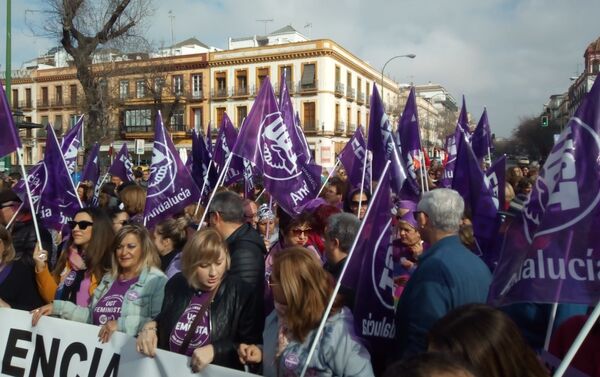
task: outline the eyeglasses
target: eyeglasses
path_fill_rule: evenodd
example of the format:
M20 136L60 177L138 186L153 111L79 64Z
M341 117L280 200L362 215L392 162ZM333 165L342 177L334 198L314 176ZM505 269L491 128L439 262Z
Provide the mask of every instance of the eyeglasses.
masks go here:
M275 285L279 285L279 283L273 282L273 278L271 277L274 275L269 275L267 282L268 286L271 287Z
M85 221L81 221L77 222L72 220L67 223L72 230L74 230L76 226L78 226L80 230L86 230L88 227L93 225L93 222Z
M302 229L296 228L298 229L292 229L292 231L291 231L294 236L298 237L302 235L304 235L308 236L309 232L313 230L310 228L306 229Z

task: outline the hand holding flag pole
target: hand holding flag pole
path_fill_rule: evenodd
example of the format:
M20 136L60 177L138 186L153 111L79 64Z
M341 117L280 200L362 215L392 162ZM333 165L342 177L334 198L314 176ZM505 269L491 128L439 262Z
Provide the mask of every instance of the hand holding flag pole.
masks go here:
M312 343L304 366L300 375L300 377L304 377L311 359L315 352L316 346L323 331L326 322L330 314L336 297L340 289L343 278L356 247L359 240L359 236L362 232L367 221L362 221L344 264L344 265L340 274L322 318ZM389 170L390 163L389 159L386 163L382 173L378 182L383 182ZM372 197L372 203L376 199L381 187L386 185L379 184L376 189ZM365 216L366 219L375 206L368 206Z

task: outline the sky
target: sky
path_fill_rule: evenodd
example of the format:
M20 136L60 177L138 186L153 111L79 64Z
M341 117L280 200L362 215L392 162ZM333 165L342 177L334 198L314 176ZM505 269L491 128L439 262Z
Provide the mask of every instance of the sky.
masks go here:
M582 72L584 65L583 53L588 45L600 37L597 16L600 12L600 0L536 0L394 0L341 0L337 1L309 0L227 0L152 0L153 14L145 34L157 46L171 44L171 21L169 11L174 15L173 30L175 42L194 36L212 47L227 48L227 38L265 34L265 24L256 20L273 19L266 24L268 33L289 24L311 39L324 38L332 39L379 70L390 57L402 54L416 54L416 59L397 59L386 66L386 74L401 83L425 84L431 82L444 85L459 103L462 95L466 97L467 108L476 121L486 106L493 132L499 137L508 137L523 117L539 115L550 95L567 92L571 78ZM38 22L45 4L43 0L13 0L12 62L13 69L59 42L33 36L29 26ZM5 27L0 32L0 71L5 68ZM5 25L6 15L5 2L1 2L0 25Z

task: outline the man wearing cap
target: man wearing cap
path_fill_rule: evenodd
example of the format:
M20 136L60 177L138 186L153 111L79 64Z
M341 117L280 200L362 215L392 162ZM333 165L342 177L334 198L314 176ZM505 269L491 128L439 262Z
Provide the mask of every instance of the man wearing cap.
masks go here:
M25 263L34 266L33 253L37 240L33 220L31 213L28 209L24 208L19 209L22 203L20 199L12 189L0 190L0 222L7 227L12 218L12 223L10 229L17 258L21 258ZM51 235L46 229L42 227L40 222L38 221L43 250L53 251L53 244ZM50 268L53 267L51 263Z

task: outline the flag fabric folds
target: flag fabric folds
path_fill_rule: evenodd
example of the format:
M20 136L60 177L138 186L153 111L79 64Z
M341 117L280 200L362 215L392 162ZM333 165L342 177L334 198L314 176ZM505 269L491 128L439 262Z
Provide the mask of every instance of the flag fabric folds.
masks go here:
M490 127L486 108L483 113L473 134L471 140L472 148L475 155L479 161L483 160L493 149Z
M61 148L69 173L72 174L75 170L77 163L77 157L79 149L82 143L83 121L83 116L81 116L74 126L66 133L62 139L61 144Z
M13 117L3 86L0 83L0 157L3 157L16 151L17 149L22 147Z
M99 151L100 147L99 143L95 143L88 155L82 176L81 181L91 181L94 188L99 178L100 171L99 158Z
M144 211L144 224L148 229L152 229L161 221L183 211L187 205L196 203L200 196L200 192L189 172L182 161L172 141L163 124L162 117L159 110L156 119L152 161L146 201Z
M345 169L351 186L355 188L360 188L362 181L362 177L365 160L367 157L366 142L363 135L362 128L359 126L356 130L351 138L341 151L338 157ZM370 190L368 177L369 175L369 165L367 163L365 175L364 189Z
M127 143L123 143L121 148L115 158L111 166L107 172L112 176L116 176L125 182L134 181L133 170L132 172L133 164L130 158L128 150Z

